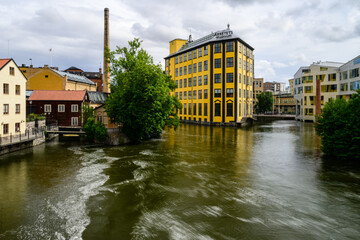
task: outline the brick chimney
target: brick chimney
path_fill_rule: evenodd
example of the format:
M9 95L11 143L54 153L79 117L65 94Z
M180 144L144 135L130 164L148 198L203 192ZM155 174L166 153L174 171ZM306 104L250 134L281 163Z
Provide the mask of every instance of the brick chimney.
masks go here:
M106 8L104 10L104 58L103 65L104 63L103 69L104 73L103 74L103 92L111 93L110 92L110 75L109 68L110 66L109 61L109 57L106 56L106 51L107 47L108 49L110 48L109 43L109 10L110 9Z

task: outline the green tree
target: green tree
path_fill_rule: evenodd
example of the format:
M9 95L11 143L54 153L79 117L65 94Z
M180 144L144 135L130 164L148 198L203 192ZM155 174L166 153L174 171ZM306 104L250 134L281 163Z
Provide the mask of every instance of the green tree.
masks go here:
M359 89L355 95L354 93L349 101L342 99L335 99L337 100L330 99L328 103L325 104L321 114L317 117L315 125L318 134L322 139L322 151L327 155L345 159L360 159L360 123L359 119L360 113L360 91Z
M96 123L94 118L88 118L86 123L83 128L86 133L88 140L93 141L104 142L106 138L107 134L107 130L104 124L101 122L99 121L97 122Z
M111 75L113 78L111 86L111 93L108 98L106 104L106 111L112 122L122 124L122 130L125 135L130 138L133 142L137 142L154 137L159 137L165 126L176 128L181 123L177 115L177 110L181 108L181 104L176 96L171 96L170 92L176 88L174 81L164 73L160 64L157 65L153 63L153 59L144 49L140 48L141 42L139 39L135 39L129 42L129 47L119 47L110 53Z
M258 95L257 100L258 98L258 101L255 106L255 109L256 113L263 113L267 112L272 111L273 107L273 100L272 93L270 92L262 92L262 93Z
M82 107L83 124L84 126L89 118L94 118L94 108L89 105L90 104L85 102Z

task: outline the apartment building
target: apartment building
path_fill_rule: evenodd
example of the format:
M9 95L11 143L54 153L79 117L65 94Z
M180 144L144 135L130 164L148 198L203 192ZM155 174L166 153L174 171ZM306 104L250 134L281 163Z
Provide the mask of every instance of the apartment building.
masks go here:
M252 117L253 109L253 90L254 62L253 47L234 34L228 25L227 29L214 32L194 41L193 41L190 35L189 40L177 39L170 41L169 54L165 59L165 67L166 73L172 76L178 87L173 93L177 95L183 106L183 108L178 113L181 120L203 123L234 123L241 122L242 118Z

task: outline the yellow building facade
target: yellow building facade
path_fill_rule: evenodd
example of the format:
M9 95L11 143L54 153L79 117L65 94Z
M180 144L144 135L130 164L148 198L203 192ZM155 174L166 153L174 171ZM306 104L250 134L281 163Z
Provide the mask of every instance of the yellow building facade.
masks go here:
M44 67L38 68L26 67L22 66L20 68L23 73L28 79L26 90L81 90L96 91L96 84L90 80L83 76L73 74L52 69L45 65Z
M239 123L245 118L252 117L253 109L253 85L254 65L253 52L254 48L235 35L229 27L227 29L215 32L194 41L190 40L176 39L170 42L169 50L169 56L165 57L165 69L167 74L172 76L178 87L173 93L177 95L183 107L178 113L181 120L203 123Z

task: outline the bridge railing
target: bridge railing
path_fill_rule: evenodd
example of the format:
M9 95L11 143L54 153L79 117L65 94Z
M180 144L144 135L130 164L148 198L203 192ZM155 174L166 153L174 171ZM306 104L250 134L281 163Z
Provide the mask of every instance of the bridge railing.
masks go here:
M45 136L44 135L44 133L45 127L41 127L39 128L31 128L24 130L26 131L22 133L12 134L12 133L4 135L5 134L1 135L0 133L0 146L5 145L17 143L30 140L33 140L37 138Z

